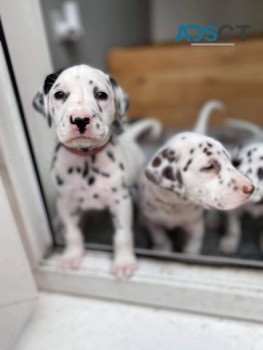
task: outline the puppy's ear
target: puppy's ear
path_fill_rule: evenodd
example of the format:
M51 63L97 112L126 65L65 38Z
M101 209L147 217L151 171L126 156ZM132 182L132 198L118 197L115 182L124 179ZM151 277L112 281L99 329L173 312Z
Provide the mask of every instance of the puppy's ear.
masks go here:
M45 116L46 116L45 106L44 99L44 95L42 90L39 90L35 96L34 96L32 104L33 104L34 109L40 113L41 114Z
M151 161L147 166L145 170L145 175L149 181L153 182L158 186L167 190L172 191L182 196L185 192L185 189L182 176L179 165L180 156L172 149L168 148L164 148L158 153L154 157Z
M125 121L126 112L127 112L129 105L128 95L125 92L121 87L116 81L115 79L110 76L109 78L114 92L115 98L116 112L118 116L118 118L121 123Z
M42 90L39 90L33 99L33 105L34 109L44 116L46 118L47 118L48 124L51 128L52 123L52 119L51 116L48 111L47 104L47 96L45 95L44 94Z
M45 117L47 118L49 126L53 125L52 124L52 118L48 110L48 94L51 88L54 84L59 75L63 72L64 69L60 69L54 73L48 75L45 79L43 86L43 88L39 90L33 99L33 107L41 114Z

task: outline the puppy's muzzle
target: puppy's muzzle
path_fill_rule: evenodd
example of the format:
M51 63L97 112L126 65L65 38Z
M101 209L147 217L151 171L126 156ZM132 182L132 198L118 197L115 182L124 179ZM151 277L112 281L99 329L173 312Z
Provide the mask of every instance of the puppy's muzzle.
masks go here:
M71 115L70 118L70 123L76 126L81 134L85 133L87 125L91 124L90 123L90 118L88 117L83 117L77 116L79 117L73 118Z

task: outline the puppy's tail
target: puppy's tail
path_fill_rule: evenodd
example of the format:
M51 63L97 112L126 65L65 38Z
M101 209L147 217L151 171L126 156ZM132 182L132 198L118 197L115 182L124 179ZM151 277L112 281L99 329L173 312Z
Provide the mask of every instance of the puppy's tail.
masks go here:
M157 140L161 135L162 131L162 127L160 122L156 119L151 118L147 118L136 122L127 126L124 133L122 134L125 138L129 138L133 140L136 140L141 136L145 134L149 134L150 138L153 140Z
M229 127L236 128L242 130L244 130L250 132L253 136L258 138L263 139L263 129L259 126L253 123L247 121L236 119L229 118L228 120L227 118L226 125Z
M215 110L222 110L224 109L224 105L222 102L215 100L210 100L204 104L199 113L198 119L194 128L194 132L198 133L199 134L206 134L208 121L212 111Z

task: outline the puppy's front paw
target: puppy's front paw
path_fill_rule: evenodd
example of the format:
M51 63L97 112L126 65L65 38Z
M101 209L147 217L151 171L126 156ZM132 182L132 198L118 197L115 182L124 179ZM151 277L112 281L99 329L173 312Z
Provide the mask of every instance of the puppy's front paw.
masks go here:
M223 237L220 242L219 246L219 250L224 253L227 254L232 254L236 253L236 252L238 248L238 240L234 237Z
M173 249L172 242L167 239L166 241L159 242L154 245L153 248L155 250L165 252L173 252Z
M115 276L117 280L122 281L130 277L134 272L137 268L137 262L135 256L131 254L132 255L125 255L117 256L114 261L113 265L112 272Z
M195 255L200 254L202 247L202 241L200 240L189 240L183 249L183 253L189 254L191 255Z
M62 268L69 269L78 269L80 266L82 259L83 259L84 251L82 247L74 246L70 247L67 247L63 253L61 257L61 259L60 263Z

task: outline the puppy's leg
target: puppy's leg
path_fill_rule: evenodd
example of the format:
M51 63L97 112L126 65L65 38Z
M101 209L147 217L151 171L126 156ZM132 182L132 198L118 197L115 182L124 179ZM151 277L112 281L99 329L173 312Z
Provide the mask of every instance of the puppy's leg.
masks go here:
M241 235L241 224L240 220L239 215L237 212L233 211L228 213L227 214L227 219L226 234L224 235L220 241L219 248L221 251L227 254L233 254L237 251L239 243L240 243Z
M201 250L202 246L203 238L205 230L204 227L204 222L202 218L199 219L201 220L198 220L192 223L189 223L183 226L183 227L186 231L188 235L188 239L186 244L183 250L184 253L191 254L199 254Z
M214 210L211 210L207 212L206 217L206 228L209 230L217 230L219 228L220 224L220 215L218 211Z
M146 227L150 234L153 242L154 248L155 250L159 250L168 252L172 252L173 250L172 243L167 234L167 233L164 228L151 222L146 219L144 219L143 225Z
M84 252L84 248L83 237L78 225L79 219L79 213L75 205L66 198L59 198L57 202L57 208L62 222L64 226L65 234L65 240L66 246L65 250L62 255L61 262L62 267L74 269L78 268L81 262Z
M115 230L113 241L114 245L114 255L113 272L118 280L123 280L131 276L137 266L134 252L134 248L132 228L132 220L133 212L132 201L130 196L128 192L119 200L115 200L109 208L111 212L113 219Z

